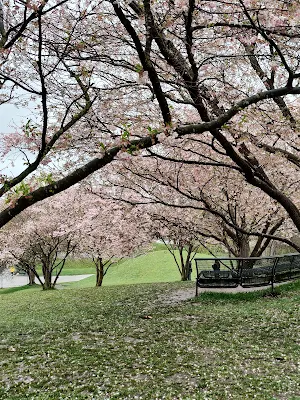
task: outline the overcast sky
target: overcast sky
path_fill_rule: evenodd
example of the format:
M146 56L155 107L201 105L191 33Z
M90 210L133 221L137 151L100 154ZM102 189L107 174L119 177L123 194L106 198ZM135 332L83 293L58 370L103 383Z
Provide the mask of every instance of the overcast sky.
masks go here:
M14 105L8 104L2 104L0 108L0 134L13 132L24 123L27 121L30 115L30 109L18 108ZM7 156L7 160L0 160L0 168L1 172L10 175L15 175L20 172L24 169L24 162L21 156L22 155L18 156L16 152ZM12 168L11 164L10 159L14 159L14 165Z

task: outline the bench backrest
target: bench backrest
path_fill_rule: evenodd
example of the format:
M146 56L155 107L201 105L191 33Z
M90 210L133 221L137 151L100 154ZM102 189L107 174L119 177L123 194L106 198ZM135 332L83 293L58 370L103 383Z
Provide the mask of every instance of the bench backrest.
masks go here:
M197 276L196 284L201 287L226 287L239 284L244 287L259 286L265 286L276 282L280 282L300 278L300 253L273 257L241 258L218 258L221 268L220 272L213 270L213 266L216 259L212 258L195 259L196 264Z

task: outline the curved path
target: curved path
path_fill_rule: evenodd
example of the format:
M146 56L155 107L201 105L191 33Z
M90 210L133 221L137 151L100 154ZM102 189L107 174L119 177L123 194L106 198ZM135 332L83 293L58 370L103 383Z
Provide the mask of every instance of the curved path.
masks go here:
M28 283L28 277L23 275L14 275L13 277L9 276L0 276L0 289L3 288L9 288L27 285ZM87 274L83 275L70 275L60 276L58 279L57 284L61 283L79 281L88 277L93 276L93 274ZM37 279L35 283L38 283Z
M195 297L196 291L196 287L192 288L181 289L170 292L166 295L162 296L161 299L164 303L172 304L191 299ZM205 292L229 293L243 293L256 291L269 289L272 287L269 285L265 286L247 288L240 286L233 288L198 288L198 296ZM287 281L274 284L275 287L285 284L293 282L293 281Z

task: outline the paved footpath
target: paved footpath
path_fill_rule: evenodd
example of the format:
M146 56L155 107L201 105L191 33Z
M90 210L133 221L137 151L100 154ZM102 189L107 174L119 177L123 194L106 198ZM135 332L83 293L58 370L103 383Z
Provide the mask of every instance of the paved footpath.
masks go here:
M13 277L9 276L5 277L0 276L0 288L8 288L22 286L27 285L29 281L27 276L21 275L14 275ZM58 283L70 282L79 281L88 277L93 276L93 274L87 274L83 275L79 275L61 276L58 279L57 283L60 284ZM36 278L36 283L38 283L38 281Z
M160 297L159 300L167 304L175 304L179 302L195 298L195 288L188 288L184 289L179 289L174 292L170 292L167 294ZM244 288L241 286L234 288L198 288L198 296L205 292L228 293L243 293L256 291L269 289L269 291L271 287L269 284L268 286L254 287L248 288ZM274 283L274 288L283 284L290 283L293 281L287 281L279 283Z

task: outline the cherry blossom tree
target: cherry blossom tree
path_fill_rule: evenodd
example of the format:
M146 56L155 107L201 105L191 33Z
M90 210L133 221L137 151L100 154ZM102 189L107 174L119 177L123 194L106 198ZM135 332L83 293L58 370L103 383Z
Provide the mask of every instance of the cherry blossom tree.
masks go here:
M291 222L280 206L259 190L255 190L241 179L240 175L219 165L218 169L212 168L214 163L207 152L207 160L206 165L199 166L197 161L194 157L202 153L195 143L192 149L192 157L183 156L182 147L178 158L174 159L174 149L169 150L169 155L157 155L155 160L152 151L150 158L145 155L121 164L116 168L112 178L107 178L107 194L130 204L143 204L146 212L159 214L164 223L189 231L192 236L198 236L198 240L208 238L223 245L229 253L239 257L259 256L264 252L272 240L284 242L298 250L298 245L291 240L296 231L290 226ZM282 190L293 195L294 187L287 180L282 183ZM158 212L156 205L163 206L163 211ZM185 153L191 156L191 151L186 149Z
M22 173L14 177L3 176L0 194L13 199L0 214L1 227L29 206L66 189L112 163L121 151L131 153L177 137L178 144L182 138L202 141L206 148L223 157L221 164L234 169L249 183L280 204L292 220L296 228L300 231L300 214L297 197L286 193L280 185L288 172L296 187L298 183L298 137L299 53L299 30L297 1L282 2L251 0L238 0L231 3L188 0L177 2L158 1L152 4L150 0L121 2L111 0L88 4L63 2L1 5L0 29L1 37L1 80L2 102L13 102L25 107L30 97L40 106L34 119L30 119L4 142L3 154L12 148L10 143L23 152L27 164ZM50 174L55 158L66 160L63 167ZM270 168L274 157L280 161L277 175ZM41 163L48 163L47 173L41 174ZM34 162L27 156L28 152L34 155ZM21 100L20 92L27 95ZM197 163L205 163L205 157Z
M204 132L210 132L204 139L208 148L212 148L229 160L249 183L259 188L283 206L299 230L299 212L295 200L286 195L279 187L280 176L271 177L265 162L266 152L259 152L259 148L278 144L278 154L286 160L295 160L298 156L292 154L297 150L295 140L297 113L293 104L296 98L292 96L286 100L282 96L299 94L298 80L299 76L298 66L299 62L295 51L299 34L296 19L295 2L279 5L274 14L274 2L261 3L257 1L242 2L241 0L230 4L223 2L218 3L189 1L182 3L180 8L168 2L159 2L153 5L148 1L143 1L143 7L133 1L126 6L113 3L115 12L136 49L144 69L150 78L155 72L167 89L155 92L166 124L173 127L178 135L195 134L199 137ZM176 108L181 111L179 121L163 102L166 98L181 106ZM280 132L280 127L289 131L284 137ZM134 19L139 16L140 25L136 25ZM166 137L172 129L168 128L164 131ZM143 49L141 38L146 41ZM188 112L183 113L183 105ZM262 135L267 140L260 140ZM283 141L286 148L282 149Z
M190 213L189 214L175 210L171 207L161 209L161 207L152 207L152 214L148 208L144 211L147 212L151 215L152 225L152 230L155 232L156 238L162 241L172 256L179 272L182 281L186 281L191 279L192 265L192 261L195 257L199 249L203 244L195 231L195 226Z
M76 209L76 193L68 191L45 202L39 204L24 212L9 224L1 232L1 242L9 259L13 259L29 274L31 284L33 282L33 274L42 286L44 290L53 289L55 286L65 264L66 259L73 253L79 241L80 233L76 227L75 221L75 216L80 213L79 206ZM38 266L41 266L42 272L42 278L38 272Z
M119 204L110 200L105 200L90 192L84 194L84 200L87 205L81 219L77 221L77 227L81 232L81 238L77 253L82 256L86 255L92 258L94 264L96 269L96 287L102 286L103 280L108 271L111 266L124 257L133 256L149 248L152 240L151 232L147 227L150 222L147 218L147 216L143 216L139 210L124 204Z

